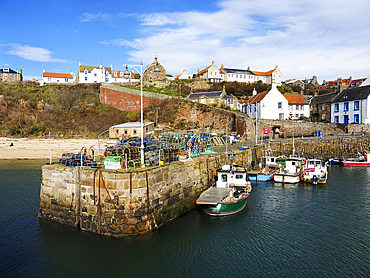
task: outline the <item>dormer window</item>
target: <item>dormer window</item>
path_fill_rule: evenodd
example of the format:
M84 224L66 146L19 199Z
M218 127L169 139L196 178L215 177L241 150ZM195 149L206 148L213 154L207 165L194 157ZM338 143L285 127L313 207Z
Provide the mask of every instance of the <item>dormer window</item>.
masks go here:
M86 75L88 73L87 69L85 69L84 72Z
M9 68L4 67L3 70L3 72L9 72Z

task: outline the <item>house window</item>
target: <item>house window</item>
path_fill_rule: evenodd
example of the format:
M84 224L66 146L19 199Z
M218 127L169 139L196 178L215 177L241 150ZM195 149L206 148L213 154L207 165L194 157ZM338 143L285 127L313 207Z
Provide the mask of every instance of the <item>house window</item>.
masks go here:
M51 77L48 77L48 81L51 81Z
M355 101L354 104L354 109L355 111L359 110L359 101Z
M334 119L334 123L339 123L339 116L335 116Z
M284 113L279 113L279 120L283 120L284 118Z
M296 110L299 110L299 105L296 105Z
M85 81L87 81L87 76L85 76Z
M65 78L65 82L68 83L68 78Z
M335 104L334 105L334 112L339 112L339 104L337 103Z
M97 75L98 74L94 73L94 77L97 77Z
M84 73L87 74L89 72L85 69Z
M324 112L322 115L322 120L325 120L326 116L326 114Z
M359 114L355 114L354 117L354 123L359 123Z
M350 103L346 102L344 104L344 111L348 111L349 109L349 104Z
M117 128L115 131L117 135L119 134L119 130Z
M322 110L325 110L325 104L322 104Z
M128 132L126 128L124 131L124 134L128 134Z
M8 75L6 74L4 74L4 78L7 79Z
M117 77L117 71L115 71L114 74L115 77Z
M133 129L133 134L136 134L137 132L137 130L135 129Z
M13 73L12 78L15 79L15 74L14 75Z
M282 102L278 102L278 109L282 109Z
M146 127L145 131L146 135L149 131L148 127Z

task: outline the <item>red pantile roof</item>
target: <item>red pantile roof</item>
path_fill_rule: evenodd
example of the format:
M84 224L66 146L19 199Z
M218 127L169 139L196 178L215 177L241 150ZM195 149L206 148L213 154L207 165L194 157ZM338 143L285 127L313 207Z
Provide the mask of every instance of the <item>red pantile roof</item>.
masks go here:
M287 99L289 104L308 104L306 100L303 97L303 96L296 94L283 94L283 96Z
M259 93L254 96L251 97L248 102L250 104L258 103L258 102L262 101L263 98L267 95L269 91L266 91Z
M43 77L51 77L62 78L66 78L73 79L73 78L72 74L58 73L48 72L44 72L43 75Z
M275 70L276 69L272 70L271 70L267 72L264 72L252 71L255 75L264 76L268 76L272 75L272 74Z
M197 75L201 74L207 71L211 66L208 66L208 67L200 71L195 75Z

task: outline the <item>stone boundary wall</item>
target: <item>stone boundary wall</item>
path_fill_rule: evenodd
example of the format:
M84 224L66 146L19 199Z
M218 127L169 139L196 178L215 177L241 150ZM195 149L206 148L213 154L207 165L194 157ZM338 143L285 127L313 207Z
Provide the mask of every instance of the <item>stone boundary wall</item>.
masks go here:
M122 92L128 93L139 96L141 95L141 91L137 89L127 88L125 87L112 85L108 84L104 84L99 88L103 88L117 91ZM143 97L151 98L155 99L160 100L172 99L173 97L168 95L145 91L145 88L143 88Z
M201 193L213 183L216 172L227 159L225 153L211 156L203 156L187 162L178 162L163 166L136 172L114 171L76 167L67 167L59 165L43 165L42 170L42 181L40 193L40 202L39 217L45 219L98 234L108 236L119 237L127 235L139 235L154 230L195 207L195 201ZM235 163L249 167L247 162L252 160L251 150L236 152Z

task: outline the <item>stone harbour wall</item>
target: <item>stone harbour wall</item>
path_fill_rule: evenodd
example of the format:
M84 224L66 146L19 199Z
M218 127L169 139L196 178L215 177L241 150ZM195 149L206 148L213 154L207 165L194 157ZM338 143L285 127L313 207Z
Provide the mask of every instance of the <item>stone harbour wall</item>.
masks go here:
M42 181L40 193L40 200L39 217L66 225L102 235L117 237L145 234L155 230L195 207L195 202L199 195L215 181L216 172L222 165L231 163L225 153L219 153L214 155L204 155L185 162L176 162L160 167L153 167L127 172L123 170L106 170L98 168L78 167L67 167L56 164L42 166ZM296 138L294 142L294 153L307 158L349 158L354 157L359 153L369 153L370 137L343 137L323 139L317 138L308 140ZM273 141L263 145L252 145L248 148L235 151L235 164L243 166L249 169L259 164L263 155L278 155L283 154L287 156L293 153L293 139L281 141Z
M160 227L173 219L195 207L195 201L201 193L213 183L217 170L225 163L229 163L227 156L223 154L199 157L190 161L173 163L169 165L132 172L118 171L76 167L69 167L58 165L43 165L42 170L42 181L40 193L40 202L39 217L45 219L98 234L108 236L119 237L129 235L137 235L147 233ZM235 164L251 167L248 161L252 161L252 149L237 151L235 157Z

